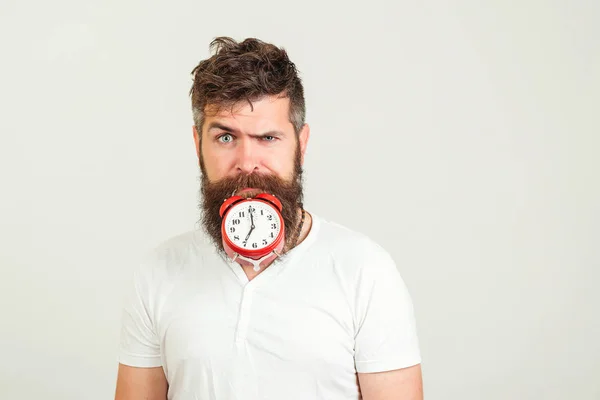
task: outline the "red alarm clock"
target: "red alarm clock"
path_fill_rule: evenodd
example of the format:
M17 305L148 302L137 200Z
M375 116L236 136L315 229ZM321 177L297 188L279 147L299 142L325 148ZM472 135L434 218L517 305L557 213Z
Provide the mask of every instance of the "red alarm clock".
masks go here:
M285 230L284 221L281 214L282 204L274 195L262 193L252 198L244 198L240 196L233 196L225 200L219 211L222 218L221 230L224 248L227 254L234 260L239 257L253 264L255 272L260 269L260 263L270 257L274 258L280 255L285 243Z

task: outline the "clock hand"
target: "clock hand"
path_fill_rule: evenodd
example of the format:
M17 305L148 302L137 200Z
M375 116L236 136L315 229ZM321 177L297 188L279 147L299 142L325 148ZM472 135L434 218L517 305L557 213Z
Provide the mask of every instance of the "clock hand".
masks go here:
M247 243L248 239L249 238L251 234L253 229L254 229L252 226L249 232L243 242L244 247Z
M247 235L244 241L243 242L244 247L246 245L249 238L252 232L255 228L255 226L253 222L252 210L250 206L249 211L249 212L251 219L251 226L250 230Z

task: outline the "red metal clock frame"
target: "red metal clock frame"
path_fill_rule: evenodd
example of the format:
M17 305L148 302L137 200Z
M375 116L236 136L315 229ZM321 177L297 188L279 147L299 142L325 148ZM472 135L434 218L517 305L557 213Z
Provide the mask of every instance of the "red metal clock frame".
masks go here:
M257 259L270 253L281 245L285 236L285 226L283 218L281 214L282 206L281 202L274 196L266 193L262 193L252 198L244 198L241 196L233 196L225 200L220 209L219 213L222 218L221 231L222 237L225 244L240 255L249 258ZM257 201L262 202L272 207L277 214L281 224L281 228L278 235L272 243L263 248L255 250L240 247L230 240L225 228L225 222L229 213L232 209L234 205L250 201Z

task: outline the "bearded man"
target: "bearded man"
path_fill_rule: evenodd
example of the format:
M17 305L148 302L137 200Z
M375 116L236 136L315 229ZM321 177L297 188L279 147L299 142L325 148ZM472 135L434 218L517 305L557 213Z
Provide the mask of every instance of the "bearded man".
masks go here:
M311 128L306 124L303 85L285 50L251 37L239 43L223 36L211 43L214 54L194 67L191 97L194 122L193 135L201 173L201 228L169 239L150 251L135 272L131 292L124 312L116 393L116 400L159 400L308 399L422 400L421 361L411 299L389 253L365 236L303 209L302 170ZM223 228L223 205L228 201L239 202L256 200L262 192L277 198L284 235L280 246L259 259L233 251ZM248 215L239 213L248 230L246 242L256 225L250 206Z

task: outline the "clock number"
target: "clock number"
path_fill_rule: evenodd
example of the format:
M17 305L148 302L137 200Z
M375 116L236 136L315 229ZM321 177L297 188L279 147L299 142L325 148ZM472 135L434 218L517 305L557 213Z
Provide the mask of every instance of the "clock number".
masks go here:
M272 215L268 215L267 218L269 221L273 219L273 216Z
M252 242L252 247L255 248L259 247L258 246L256 242L254 242L253 244Z
M233 233L235 232L235 227L230 227L230 232Z
M272 229L276 229L276 227L277 227L275 223L272 223L271 226Z
M265 239L262 240L262 245L267 245L267 240Z
M271 239L272 238L274 238L274 234L272 231L270 234Z
M246 217L245 216L245 212L244 211L240 211L239 213L239 217L242 218Z
M234 240L239 241L240 239L241 238L237 235L235 235L234 238Z
M240 219L235 219L232 221L233 225L237 225L240 224L241 220L240 222Z
M264 215L264 211L263 213L264 210L261 209L260 212L261 216Z

